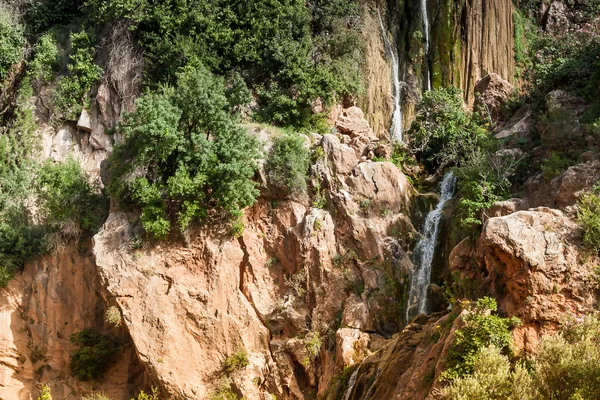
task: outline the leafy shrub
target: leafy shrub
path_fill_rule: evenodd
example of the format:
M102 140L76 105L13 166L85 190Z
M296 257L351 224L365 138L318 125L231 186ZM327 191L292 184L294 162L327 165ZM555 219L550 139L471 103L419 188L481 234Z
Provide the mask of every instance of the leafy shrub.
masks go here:
M46 33L39 38L33 49L34 55L28 66L28 75L32 81L47 83L51 81L55 72L57 71L60 59L60 55L55 36L51 33Z
M290 194L303 194L306 192L308 175L308 169L310 165L310 155L303 136L292 134L283 134L275 138L267 162L266 167L269 178L276 186L286 189Z
M582 225L584 232L583 241L587 244L593 247L596 251L600 252L600 193L596 192L587 193L582 196L579 201L579 205L578 222Z
M460 400L477 399L500 400L523 400L528 397L522 397L532 386L527 372L521 364L517 364L515 370L511 372L511 366L508 358L501 354L501 350L494 345L478 349L473 366L473 373L454 380L449 385L434 393L434 398L438 400Z
M108 337L94 330L87 329L73 334L70 338L71 342L77 344L79 348L72 353L70 360L70 367L73 375L82 380L96 379L101 378L112 362L117 349L115 343Z
M108 205L105 197L96 189L91 186L87 177L81 169L80 165L72 158L63 163L54 163L48 160L38 172L38 196L41 208L45 214L45 222L50 225L69 220L78 221L82 228L90 232L94 232L100 228L108 210Z
M488 399L497 400L582 399L596 399L600 394L600 327L600 322L595 314L582 319L568 321L557 335L543 335L535 354L530 356L526 364L521 362L511 365L509 358L503 356L500 348L496 346L482 347L477 353L474 359L472 372L454 380L448 385L435 393L434 398L444 400Z
M39 395L38 400L53 400L52 394L51 393L51 389L49 386L45 385L43 385Z
M254 203L258 194L254 183L251 179L254 174L259 153L257 140L237 124L231 112L223 80L214 76L205 67L188 67L178 75L177 89L165 88L159 92L150 92L138 99L135 113L127 114L118 128L125 140L123 144L116 147L110 162L111 181L109 185L110 193L117 196L124 204L142 208L141 220L146 231L156 237L165 237L171 230L171 217L177 217L177 224L180 230L186 229L192 221L207 217L210 210L223 210L233 219L236 232L243 228L241 221L241 210Z
M152 389L152 393L150 394L146 394L143 390L139 393L137 397L130 400L159 400L158 394L158 390L157 389L153 387Z
M481 348L494 345L505 352L509 351L512 341L510 329L521 322L516 318L504 318L491 314L497 310L496 300L486 297L478 299L476 307L463 317L465 327L456 331L454 340L446 358L447 368L443 373L442 378L448 382L473 372L477 358L477 353Z
M462 165L474 155L480 148L485 146L489 136L479 120L477 115L464 110L461 91L454 87L450 87L426 92L417 106L417 115L409 131L412 149L417 155L421 162L431 169L443 168L452 165Z
M105 320L106 322L111 324L116 327L120 326L122 322L122 316L120 310L115 306L110 306L107 310L105 314Z
M70 33L70 39L71 53L69 59L69 63L67 66L68 74L60 79L59 84L53 99L53 108L58 117L67 120L77 120L82 102L94 83L96 83L102 74L102 69L93 62L95 53L94 40L85 30L78 33Z
M355 1L349 0L326 1L322 0L275 2L264 0L251 0L244 2L225 0L217 3L207 0L194 0L187 2L136 0L88 0L90 14L104 22L126 18L138 32L139 42L144 51L147 66L146 81L151 88L158 88L157 83L175 83L180 68L200 60L214 73L225 74L232 70L241 71L259 96L262 107L261 118L281 124L304 126L312 122L311 104L319 98L326 106L339 98L358 91L360 86L358 17L359 9Z
M552 152L548 157L543 160L541 165L541 169L546 179L551 179L559 175L563 172L569 167L577 162L573 160L568 158L564 155L565 154Z
M208 400L239 400L239 397L232 391L231 384L231 380L227 377L222 377L217 388L210 394Z
M41 32L54 25L69 22L79 15L83 0L32 0L27 13L27 21L34 33Z
M244 368L249 365L248 355L244 348L239 348L235 353L226 358L223 365L226 372L230 374Z
M20 60L25 46L25 38L22 26L17 22L18 18L15 11L5 2L0 5L0 81L4 80L11 66Z

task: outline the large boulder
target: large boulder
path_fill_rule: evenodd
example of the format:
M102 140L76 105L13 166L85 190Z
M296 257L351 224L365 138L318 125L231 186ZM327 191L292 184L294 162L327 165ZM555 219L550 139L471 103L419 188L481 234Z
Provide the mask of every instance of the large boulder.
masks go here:
M515 88L509 82L505 80L499 75L495 73L491 73L478 81L475 87L475 109L488 115L495 121L501 118L502 116L504 105Z

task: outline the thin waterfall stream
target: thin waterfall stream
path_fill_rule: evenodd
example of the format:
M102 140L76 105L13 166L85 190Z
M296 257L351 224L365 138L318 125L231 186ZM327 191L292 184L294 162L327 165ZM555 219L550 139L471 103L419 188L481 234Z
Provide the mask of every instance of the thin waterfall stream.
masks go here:
M394 88L394 106L392 122L390 133L392 140L399 142L403 142L403 123L402 116L401 93L402 85L399 76L399 66L398 59L385 30L379 10L377 10L380 26L386 49L392 60L392 73Z
M429 33L429 20L427 6L427 0L421 0L422 13L424 28L424 35L425 45L424 43L425 51L425 64L424 62L425 67L427 86L427 90L431 90L431 81L429 67L429 44L430 40Z
M456 177L450 172L444 176L440 186L440 199L435 209L429 212L425 220L422 231L422 237L415 247L413 254L414 269L412 277L406 313L406 321L408 324L413 317L421 313L427 313L427 289L430 283L432 266L434 255L438 240L438 235L439 227L444 208L446 204L453 196L456 184Z

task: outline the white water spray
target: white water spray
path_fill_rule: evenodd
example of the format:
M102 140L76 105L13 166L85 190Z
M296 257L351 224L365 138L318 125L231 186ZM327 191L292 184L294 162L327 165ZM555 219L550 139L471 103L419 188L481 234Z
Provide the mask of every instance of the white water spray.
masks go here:
M417 244L413 253L413 259L415 267L413 273L406 315L406 322L409 323L412 318L418 314L427 312L427 289L430 283L432 263L437 242L438 231L444 207L448 201L452 198L456 183L456 177L450 172L445 175L440 188L440 199L435 209L428 213L423 228L422 237Z
M425 51L425 63L424 63L426 75L427 85L427 90L431 90L431 83L429 67L429 40L430 42L429 33L429 21L427 7L427 0L421 0L422 14L424 26Z
M401 83L399 77L399 66L397 57L386 33L379 10L377 11L382 34L387 52L389 53L392 60L393 67L392 73L394 88L394 108L392 121L392 125L390 129L390 134L393 140L399 142L403 142L403 125L402 116L401 93Z

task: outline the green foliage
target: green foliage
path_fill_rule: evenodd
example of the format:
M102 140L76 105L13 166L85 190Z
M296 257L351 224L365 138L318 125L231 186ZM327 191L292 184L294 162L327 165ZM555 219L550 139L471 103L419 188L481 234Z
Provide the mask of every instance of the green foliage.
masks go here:
M80 14L80 9L83 4L83 0L32 0L27 13L27 21L34 33L41 32L56 24L68 23Z
M51 81L55 72L57 71L60 60L60 55L55 35L52 33L46 33L39 38L34 47L33 50L34 55L28 66L28 75L32 81L36 81L42 83L47 83Z
M493 345L479 349L474 360L472 373L452 381L449 385L434 393L434 398L438 400L525 400L531 386L531 381L527 372L521 364L517 364L513 372L508 358L501 354L501 349Z
M600 252L600 193L597 192L587 193L582 196L579 201L578 223L583 227L584 233L583 239L585 243L593 248L598 252Z
M80 33L70 33L70 44L71 48L69 62L67 66L68 74L60 79L58 87L53 98L53 108L58 117L67 120L76 120L81 109L82 104L91 89L93 84L96 83L102 74L102 69L94 63L94 58L95 50L93 37L83 30Z
M478 300L476 307L463 317L465 325L462 329L456 331L454 340L446 359L447 368L442 375L443 380L451 381L473 372L477 358L477 353L481 348L494 345L507 353L512 343L510 329L521 322L515 318L506 319L492 314L497 308L495 300L487 297Z
M53 400L52 394L51 393L51 389L49 386L45 385L43 385L39 395L38 400Z
M309 332L304 339L304 344L308 352L310 358L314 358L319 355L320 350L322 345L322 339L318 332Z
M471 155L472 156L462 167L456 168L455 172L458 179L458 214L461 220L461 228L466 229L473 229L481 225L485 218L484 212L496 202L508 198L512 184L512 179L515 175L523 159L510 154L503 155L486 150L481 149Z
M143 390L139 393L137 397L130 400L159 400L158 394L158 390L157 389L153 387L152 389L152 393L150 394L146 394Z
M10 67L21 59L25 44L25 38L23 28L18 22L18 18L16 12L5 2L0 5L0 81L4 80Z
M285 189L288 193L297 195L306 193L308 176L308 169L310 165L310 155L309 150L305 144L305 137L295 134L288 133L275 137L267 162L266 167L270 181L279 187Z
M327 105L337 98L356 92L360 87L359 52L359 38L357 26L358 7L353 0L337 0L333 2L321 0L302 1L298 0L281 1L261 0L238 1L228 0L217 2L206 0L195 0L184 2L137 0L88 0L89 14L104 22L126 18L137 33L146 58L146 82L155 89L158 82L175 83L180 69L190 63L202 62L213 72L224 75L233 69L242 72L260 96L263 119L281 124L308 125L312 119L311 103L319 98Z
M226 358L223 364L223 367L226 372L230 374L242 369L243 369L249 365L248 354L244 348L240 348L234 353Z
M40 206L45 215L46 224L55 224L62 221L73 220L79 221L82 228L90 232L95 232L102 224L108 210L108 206L106 200L97 189L93 188L78 163L72 158L63 163L55 163L48 161L39 169L37 178L38 190L38 197L41 202Z
M40 253L44 249L43 232L42 228L31 224L30 215L26 206L26 201L34 192L34 180L36 167L34 155L37 149L38 142L35 132L36 127L33 116L33 107L31 103L32 89L28 80L24 80L18 94L17 101L17 107L13 121L9 126L0 129L0 287L4 287L12 277L14 273L22 267L25 260Z
M452 381L448 386L435 393L435 398L439 400L488 400L500 400L587 399L597 399L600 393L600 322L595 314L582 319L571 320L564 324L558 334L543 336L535 353L529 357L526 364L519 362L512 366L509 359L501 354L502 350L497 346L482 347L476 354L471 374L465 375Z
M569 167L576 164L576 161L568 158L562 153L551 152L548 157L543 160L541 165L541 169L546 179L551 179L559 175L563 172Z
M177 89L165 88L158 92L150 92L138 99L135 113L127 114L118 128L125 140L123 144L116 147L110 162L111 181L108 188L110 193L117 196L124 204L141 208L143 226L148 233L158 238L165 237L171 230L171 218L176 217L179 230L185 230L192 221L206 217L211 209L224 210L233 221L232 232L238 236L243 228L241 209L254 204L258 193L252 178L256 169L256 161L259 157L258 142L243 128L238 125L232 115L223 80L212 75L206 68L200 66L196 68L187 68L178 75Z
M73 375L82 380L96 379L101 378L112 362L117 349L115 343L108 337L94 330L87 329L71 335L70 341L78 345L78 349L73 352L70 359L70 367Z
M516 78L520 78L523 70L531 68L534 65L529 50L530 43L533 43L536 39L536 28L534 23L520 10L516 9L513 14L514 34L514 57L516 65Z
M464 165L488 140L488 135L477 115L467 111L463 107L461 91L454 87L449 87L425 92L421 101L417 106L417 115L409 132L412 150L416 153L421 162L431 170L442 168L452 165Z
M208 400L239 400L239 397L232 391L230 378L226 377L222 377L217 388L212 392L208 398Z

